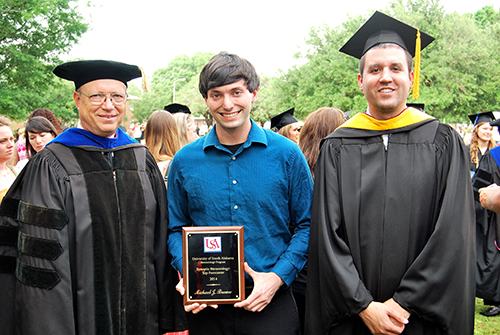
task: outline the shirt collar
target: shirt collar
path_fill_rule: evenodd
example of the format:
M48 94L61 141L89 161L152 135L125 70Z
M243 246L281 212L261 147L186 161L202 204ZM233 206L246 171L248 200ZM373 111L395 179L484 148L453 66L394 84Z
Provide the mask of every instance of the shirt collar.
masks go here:
M248 136L246 141L242 146L243 149L247 148L254 143L260 143L267 146L267 137L265 133L265 130L260 127L251 119L250 120L252 125ZM209 147L214 147L220 150L225 150L225 149L218 139L215 129L218 126L215 124L211 131L205 136L204 140L203 149L205 150Z

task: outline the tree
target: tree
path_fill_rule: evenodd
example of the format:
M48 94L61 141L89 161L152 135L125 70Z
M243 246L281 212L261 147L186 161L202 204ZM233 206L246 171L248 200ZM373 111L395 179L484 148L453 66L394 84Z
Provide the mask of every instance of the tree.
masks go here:
M56 106L53 102L52 92L58 97L58 91L64 87L56 80L51 72L55 64L60 63L58 55L69 51L71 46L87 31L88 26L72 4L75 0L3 0L0 4L0 113L7 115L16 120L24 119L34 108Z
M420 97L418 101L425 103L427 112L447 122L467 122L467 115L476 112L498 109L500 77L500 56L497 51L500 45L500 13L495 12L491 6L486 7L474 14L445 14L438 0L410 0L405 3L401 0L397 0L390 3L388 7L381 11L412 26L417 27L437 39L422 52L422 59ZM313 27L306 42L309 48L306 52L296 54L304 65L293 68L271 80L274 115L295 105L295 115L302 119L316 109L326 106L335 107L345 111L362 111L366 109L366 102L356 80L358 61L352 57L341 54L338 50L350 38L372 13L366 16L350 17L340 27L332 28L328 26ZM415 102L410 96L408 102Z
M486 29L491 28L496 25L500 24L500 11L496 13L493 6L486 6L474 13L474 20L476 21L477 25L482 27Z
M176 102L183 104L188 106L194 115L203 115L208 119L208 111L202 98L198 90L198 77L203 67L214 54L208 53L198 52L191 57L184 55L178 55L169 63L167 67L156 70L153 74L151 81L151 88L149 93L140 94L140 99L132 102L135 117L140 121L147 119L153 111L162 109L167 105L173 102L173 84L175 80L185 78L186 80L176 82Z

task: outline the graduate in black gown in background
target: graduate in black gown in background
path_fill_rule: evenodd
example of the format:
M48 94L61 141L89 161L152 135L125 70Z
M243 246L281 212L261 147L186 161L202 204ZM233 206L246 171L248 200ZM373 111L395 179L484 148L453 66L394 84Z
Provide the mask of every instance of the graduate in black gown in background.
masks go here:
M490 306L486 309L481 311L480 314L490 317L500 315L500 205L500 163L500 148L497 147L490 150L481 160L477 173L473 178L474 194L476 202L476 246L477 250L476 297L484 299L484 304ZM500 126L500 120L492 121L491 126Z
M480 113L472 114L468 116L474 126L469 146L467 144L469 155L469 164L471 173L471 177L474 175L480 163L482 157L493 148L497 146L493 138L493 128L489 123L495 120L494 114L490 111Z
M368 104L367 111L356 115L323 141L316 167L309 249L309 267L306 298L306 334L367 334L374 333L407 334L474 334L475 287L474 211L470 176L465 145L457 132L434 118L406 105L406 100L415 76L411 70L412 57L415 53L416 36L420 34L422 48L432 42L433 38L377 11L340 51L361 58L358 82Z

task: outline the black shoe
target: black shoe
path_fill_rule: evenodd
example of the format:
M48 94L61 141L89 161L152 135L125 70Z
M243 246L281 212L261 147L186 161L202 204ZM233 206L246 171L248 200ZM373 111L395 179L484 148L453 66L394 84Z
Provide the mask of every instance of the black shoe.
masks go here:
M480 312L481 315L486 316L495 316L500 315L500 306L493 306L485 310Z

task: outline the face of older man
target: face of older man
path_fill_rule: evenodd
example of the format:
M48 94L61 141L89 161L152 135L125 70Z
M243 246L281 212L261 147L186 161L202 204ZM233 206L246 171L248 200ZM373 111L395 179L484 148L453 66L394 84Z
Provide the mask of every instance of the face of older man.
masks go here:
M121 102L121 98L126 97L126 86L121 81L110 79L102 79L89 82L81 86L78 91L74 93L74 99L79 111L79 115L81 124L84 129L91 132L96 135L103 137L108 137L113 135L121 124L125 116L127 107L126 101ZM107 96L103 102L99 103L100 97Z

